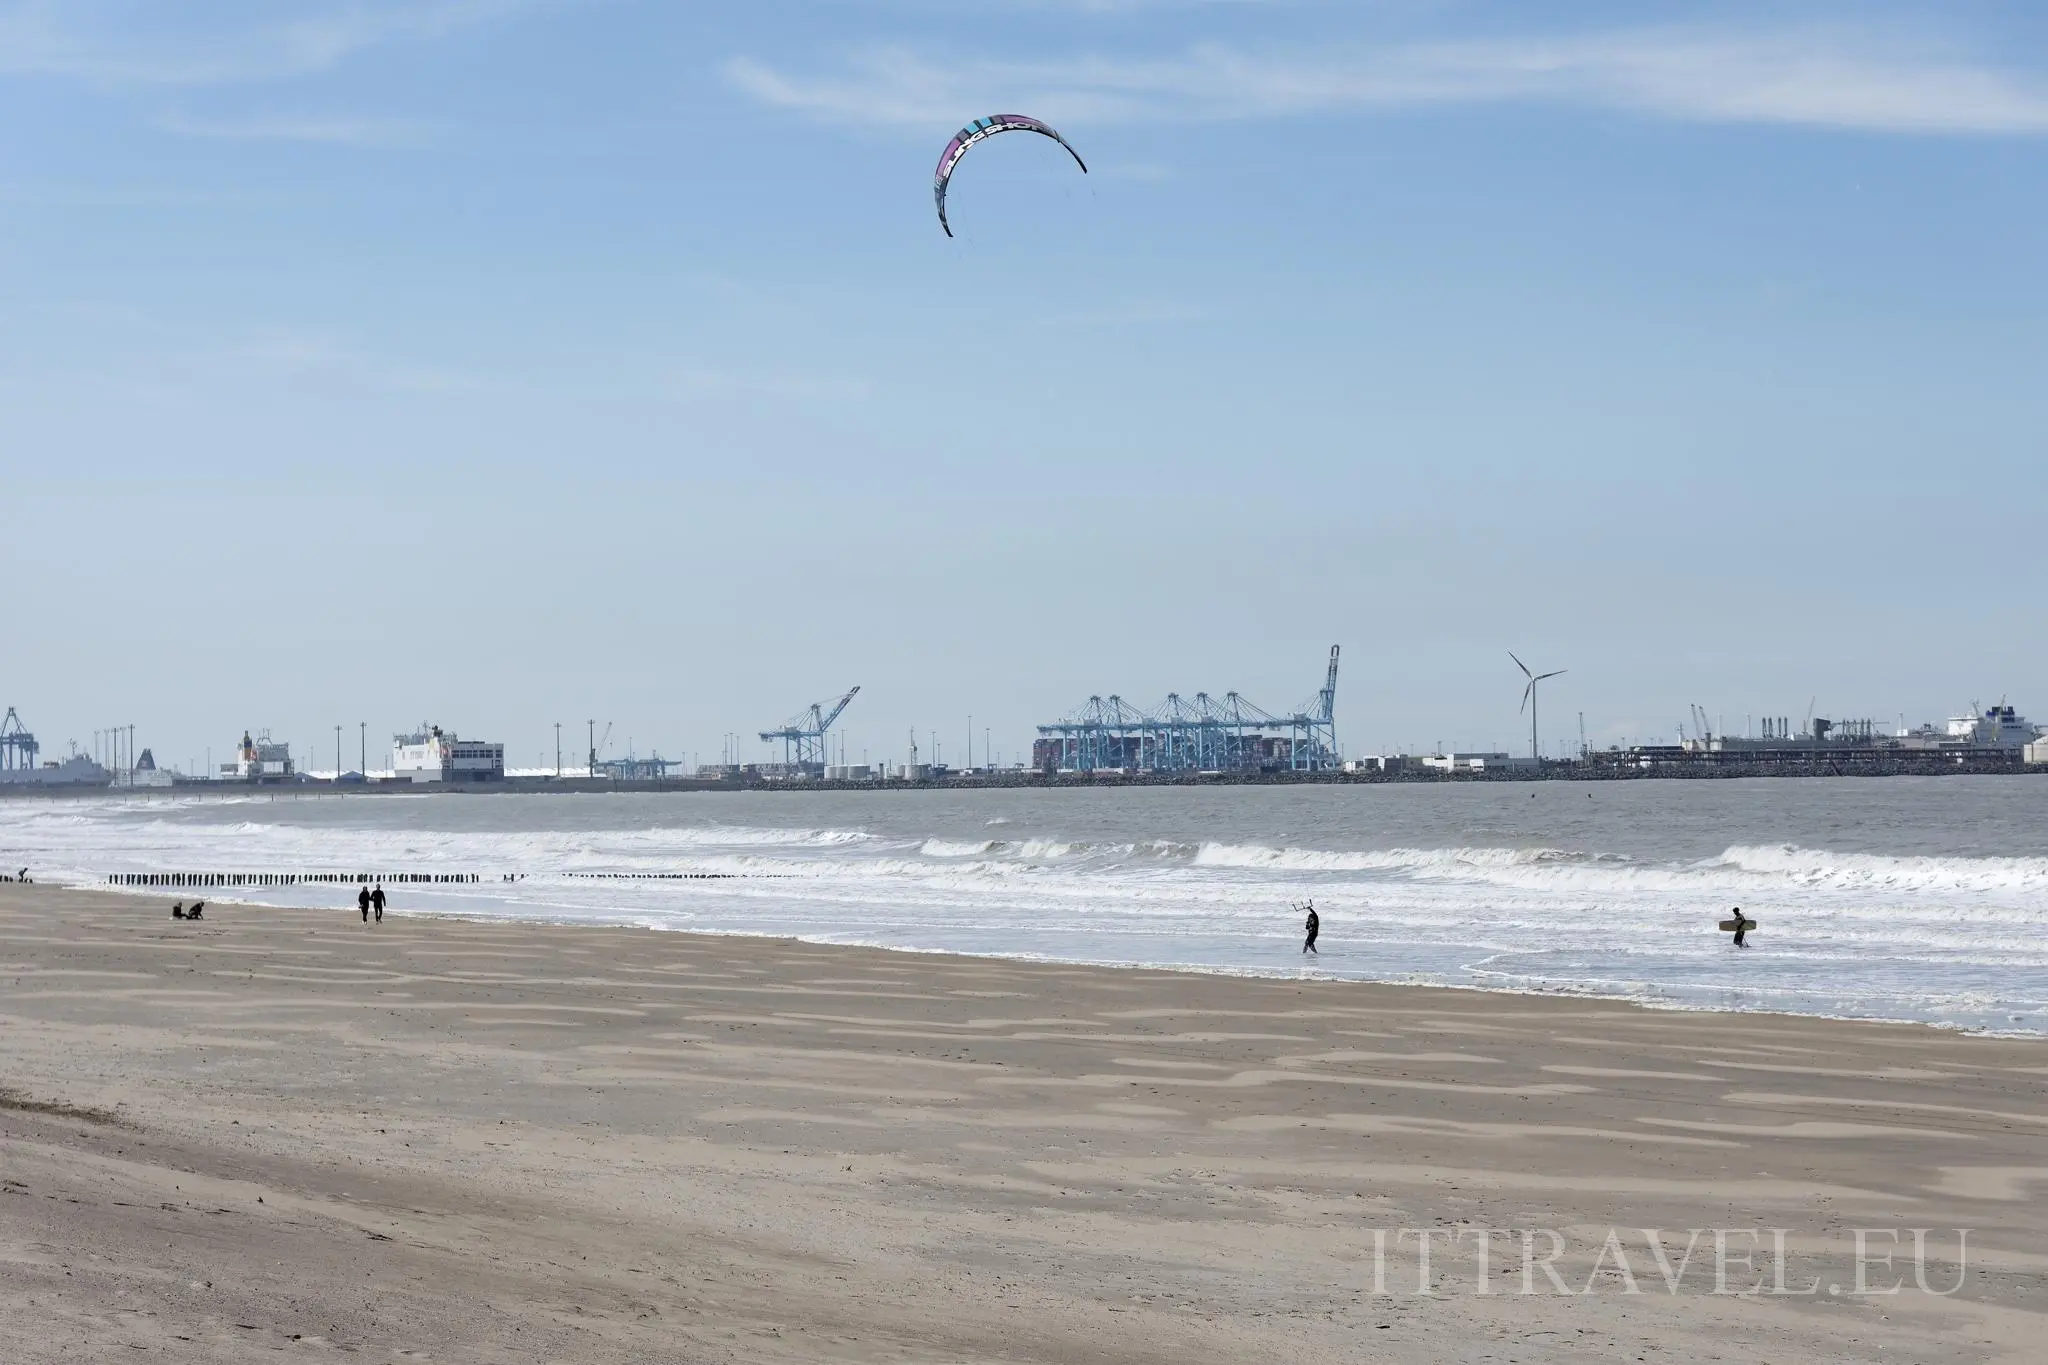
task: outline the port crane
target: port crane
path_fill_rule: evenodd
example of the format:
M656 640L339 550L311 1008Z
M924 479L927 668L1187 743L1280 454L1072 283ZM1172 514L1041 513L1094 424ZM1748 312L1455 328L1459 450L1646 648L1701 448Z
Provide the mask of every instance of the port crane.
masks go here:
M1694 737L1703 748L1712 749L1714 737L1714 729L1705 710L1696 704L1689 704L1694 721Z
M34 735L27 730L11 705L0 722L0 769L34 769L39 753L39 745Z
M1299 771L1328 771L1340 765L1334 725L1334 709L1340 650L1332 645L1323 686L1288 715L1268 713L1234 690L1217 699L1202 691L1188 699L1175 692L1151 712L1138 709L1117 695L1090 697L1086 705L1057 722L1038 726L1043 764L1084 772L1119 769L1159 772L1255 771L1284 768Z
M828 752L825 737L831 725L845 710L860 690L857 684L834 702L828 699L815 702L792 717L776 730L759 732L759 739L768 742L783 741L785 748L785 763L791 771L808 771L824 768Z
M1320 724L1334 725L1334 703L1338 678L1340 647L1334 643L1330 650L1325 685L1318 693L1313 719Z

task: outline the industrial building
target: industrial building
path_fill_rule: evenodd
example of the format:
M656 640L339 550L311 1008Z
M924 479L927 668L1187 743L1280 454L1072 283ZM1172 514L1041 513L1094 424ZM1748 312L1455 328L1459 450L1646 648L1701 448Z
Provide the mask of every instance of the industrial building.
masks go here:
M1074 715L1037 727L1032 766L1044 772L1101 773L1163 773L1328 772L1341 766L1334 726L1334 701L1340 649L1332 645L1323 689L1286 716L1266 712L1232 690L1219 702L1200 692L1190 701L1175 693L1147 712L1130 706L1118 696L1093 696Z
M1941 728L1930 724L1888 732L1874 720L1812 717L1799 727L1786 717L1764 718L1761 738L1714 734L1706 725L1704 712L1695 707L1694 731L1676 745L1645 745L1587 753L1584 760L1592 766L1633 769L1666 768L1845 771L1932 770L1936 765L1991 769L2028 762L2042 732L2004 703L1951 716Z
M1532 755L1512 755L1506 752L1488 751L1484 752L1456 752L1418 756L1413 760L1419 768L1452 774L1512 770L1535 770L1541 767L1539 759Z
M1875 749L1913 753L2020 754L2041 733L2039 728L2017 714L2016 707L2003 703L1950 716L1940 728L1930 724L1889 732L1878 722L1868 718L1840 720L1812 716L1799 728L1787 717L1763 717L1760 737L1718 735L1708 726L1704 709L1694 707L1694 732L1682 736L1681 748L1688 753L1743 755L1795 753L1837 753L1851 749Z
M668 779L670 770L684 766L680 761L664 759L657 753L647 758L630 756L618 759L598 759L594 765L594 774L618 781L659 781Z
M1348 773L1393 775L1434 772L1452 775L1541 769L1542 763L1532 755L1515 755L1498 751L1454 751L1445 753L1365 755L1344 763L1343 770Z
M1397 753L1365 755L1343 762L1343 772L1362 774L1367 773L1398 774L1416 770L1421 764L1418 756Z
M455 734L423 723L419 732L394 736L392 766L394 781L420 783L501 781L505 778L504 744L458 738Z

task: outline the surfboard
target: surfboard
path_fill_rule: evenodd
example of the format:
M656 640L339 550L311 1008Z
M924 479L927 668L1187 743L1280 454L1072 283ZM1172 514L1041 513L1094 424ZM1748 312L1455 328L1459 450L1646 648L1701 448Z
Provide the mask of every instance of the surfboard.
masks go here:
M1728 932L1736 931L1738 927L1745 931L1754 931L1757 927L1756 921L1744 918L1739 924L1736 920L1731 919L1720 921L1718 926L1721 931Z

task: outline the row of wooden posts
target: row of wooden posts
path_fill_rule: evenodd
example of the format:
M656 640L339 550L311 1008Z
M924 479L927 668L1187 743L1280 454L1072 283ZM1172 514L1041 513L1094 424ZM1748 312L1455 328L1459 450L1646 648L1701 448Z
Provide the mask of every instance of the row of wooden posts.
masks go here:
M481 882L481 875L472 873L256 873L230 872L151 872L109 874L107 884L118 886L189 887L284 886L306 884L328 884L367 885L378 882L395 885L412 884L464 884Z
M109 874L106 884L127 887L175 887L179 888L289 886L307 884L368 885L379 882L391 885L426 884L475 884L484 880L478 873L350 873L150 872ZM591 880L712 880L772 878L786 874L747 874L708 872L640 873L578 872L563 874L567 878Z

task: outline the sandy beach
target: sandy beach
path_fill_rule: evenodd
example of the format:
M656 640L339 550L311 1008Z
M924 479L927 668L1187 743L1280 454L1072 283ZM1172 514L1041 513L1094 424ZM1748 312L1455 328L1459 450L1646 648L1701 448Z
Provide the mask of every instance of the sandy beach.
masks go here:
M214 905L200 924L171 921L170 901L7 885L0 893L0 1321L9 1361L257 1360L292 1351L379 1361L2035 1361L2048 1320L2048 1046L1917 1028L1325 981L1247 979L908 954L623 929L524 926Z

